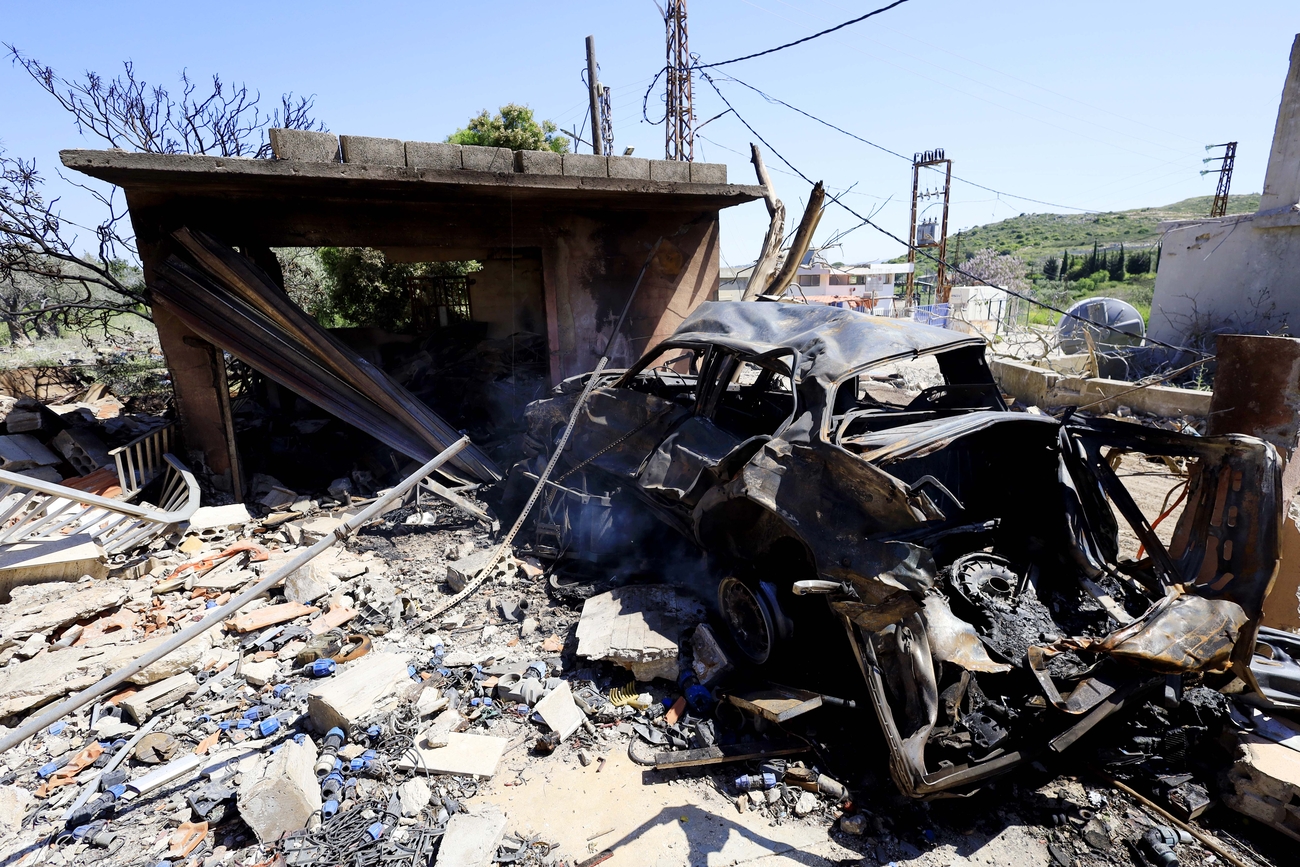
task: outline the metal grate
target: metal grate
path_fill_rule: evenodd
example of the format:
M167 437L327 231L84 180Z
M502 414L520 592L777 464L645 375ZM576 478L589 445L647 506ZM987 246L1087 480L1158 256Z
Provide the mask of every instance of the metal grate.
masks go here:
M474 281L465 276L439 276L428 275L413 278L411 288L411 324L418 333L472 320L469 288Z

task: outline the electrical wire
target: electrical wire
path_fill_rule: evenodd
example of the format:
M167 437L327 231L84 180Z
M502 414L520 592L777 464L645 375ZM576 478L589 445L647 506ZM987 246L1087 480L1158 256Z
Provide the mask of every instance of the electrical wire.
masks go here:
M793 105L779 98L775 97L748 83L728 74L727 79L751 90L763 97L767 101L779 104L831 129L878 150L911 163L912 158L869 140ZM1056 208L1084 212L1095 212L1097 210L1064 205L1008 193L953 175L953 180L961 182L997 195Z
M900 6L909 0L894 0L896 1L858 17L800 39L762 51L730 59L709 64L694 66L698 69L713 68L764 56L805 43L845 28Z
M832 201L860 220L862 225L866 225L922 256L981 285L1001 290L1012 296L1076 320L1086 325L1100 328L1130 337L1126 332L1104 323L1097 323L1071 312L1012 289L994 284L951 263L945 263L924 248L913 245L859 213L841 200L837 198ZM809 184L815 183L768 142L732 105L707 73L701 71L701 77L709 84L742 124L788 167ZM1212 354L1194 348L1178 346L1147 336L1145 341L1177 352L1188 353L1201 357L1202 362L1214 358Z

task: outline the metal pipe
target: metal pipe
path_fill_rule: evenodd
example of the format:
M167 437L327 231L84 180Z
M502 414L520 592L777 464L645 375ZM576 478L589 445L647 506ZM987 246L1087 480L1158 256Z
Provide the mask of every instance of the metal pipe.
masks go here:
M232 599L225 605L212 610L203 620L176 634L156 648L109 676L70 697L44 713L30 719L0 739L0 752L6 751L68 714L80 708L125 682L134 675L223 621L225 617L260 596L338 541L370 520L396 498L404 495L422 480L470 443L469 437L462 437L425 464L412 475L386 493L361 512L347 521L273 573Z

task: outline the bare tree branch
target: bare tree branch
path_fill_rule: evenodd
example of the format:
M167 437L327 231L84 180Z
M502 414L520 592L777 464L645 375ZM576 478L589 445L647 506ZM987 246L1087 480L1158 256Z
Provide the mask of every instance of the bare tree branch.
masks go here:
M11 341L27 340L29 328L40 336L57 335L61 329L119 331L123 313L134 313L148 319L148 295L126 217L115 186L106 193L99 187L73 184L93 196L106 215L95 228L78 227L60 217L57 199L45 200L35 162L5 156L0 149L0 320L9 326ZM140 79L132 62L124 62L122 73L110 80L91 70L79 79L68 79L4 42L8 55L70 115L79 132L100 138L113 147L159 154L183 153L262 158L272 155L266 130L273 127L325 130L325 125L312 117L314 96L282 95L279 107L265 114L259 106L261 95L244 85L228 85L216 74L206 86L182 70L178 94ZM94 236L83 244L78 228Z

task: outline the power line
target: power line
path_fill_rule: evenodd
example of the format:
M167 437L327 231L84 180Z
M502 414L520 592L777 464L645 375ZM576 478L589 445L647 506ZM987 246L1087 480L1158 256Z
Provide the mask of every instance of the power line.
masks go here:
M1118 328L1102 323L1097 323L1056 306L1003 286L998 286L951 263L945 263L947 268L979 284L1001 290L1012 296L1091 326L1102 328L1117 333L1124 333ZM810 178L795 166L759 134L730 103L707 73L701 72L701 76L705 79L742 124L787 166L808 183L813 183ZM939 265L940 260L922 248L905 241L856 211L837 197L831 200L860 220L862 225L866 225ZM1178 352L1185 352L1200 356L1203 360L1214 358L1212 354L1195 348L1177 346L1146 336L1148 342Z
M766 50L727 60L694 67L698 69L713 68L767 55L802 44L842 29L892 9L903 4L909 0L894 0L896 1L861 16L795 41L791 42Z
M728 74L727 79L743 86L757 93L766 100L777 103L810 119L869 146L910 163L912 158L879 144L875 143L767 93L758 88ZM998 195L1052 207L1083 212L1095 212L1095 209L1080 208L1007 193L954 175L952 179Z

